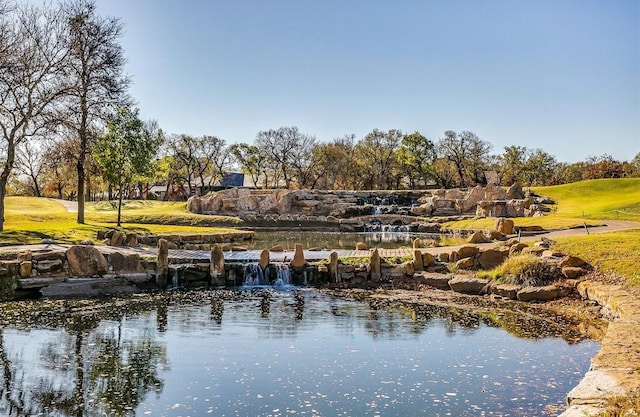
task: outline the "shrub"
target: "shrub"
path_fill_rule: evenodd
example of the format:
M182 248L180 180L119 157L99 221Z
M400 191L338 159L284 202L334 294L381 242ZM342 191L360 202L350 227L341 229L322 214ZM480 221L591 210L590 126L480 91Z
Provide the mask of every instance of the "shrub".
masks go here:
M485 277L495 279L499 282L527 286L542 286L547 285L557 280L561 277L561 271L558 266L551 264L532 254L519 254L507 258L504 263L492 270L479 275Z

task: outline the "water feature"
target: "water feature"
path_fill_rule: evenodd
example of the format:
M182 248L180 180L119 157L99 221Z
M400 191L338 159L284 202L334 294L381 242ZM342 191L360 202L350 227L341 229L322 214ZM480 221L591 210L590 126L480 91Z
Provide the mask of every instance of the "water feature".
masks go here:
M437 241L442 238L443 234L425 233L416 233L403 231L407 229L398 227L394 230L392 225L385 225L387 230L354 233L334 232L289 231L267 232L256 232L253 240L244 242L243 245L251 249L264 249L277 245L281 245L287 250L295 249L295 243L301 243L305 249L317 248L322 249L354 249L357 242L365 242L371 247L388 248L411 247L412 241L417 238Z
M330 297L313 290L276 291L262 287L244 291L220 291L178 292L120 300L44 301L0 304L0 354L3 394L0 398L0 414L16 416L38 415L181 416L399 416L521 416L542 415L547 405L563 406L565 395L583 375L599 345L589 341L569 342L540 326L518 333L536 335L521 339L496 326L489 316L433 306L394 308ZM528 320L521 320L521 326L528 327Z

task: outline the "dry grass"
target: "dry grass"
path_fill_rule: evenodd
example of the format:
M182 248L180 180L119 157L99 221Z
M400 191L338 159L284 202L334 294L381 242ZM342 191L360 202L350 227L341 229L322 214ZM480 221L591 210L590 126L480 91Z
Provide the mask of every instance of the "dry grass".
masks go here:
M478 276L484 278L489 278L501 283L528 286L544 286L557 280L560 275L560 271L557 267L546 262L532 254L518 254L507 258L501 265L489 271L481 271Z

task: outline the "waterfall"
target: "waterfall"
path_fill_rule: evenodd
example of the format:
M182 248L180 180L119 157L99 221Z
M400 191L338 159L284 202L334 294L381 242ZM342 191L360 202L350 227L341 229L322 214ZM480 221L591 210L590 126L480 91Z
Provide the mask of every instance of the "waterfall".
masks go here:
M179 281L178 276L178 269L177 267L173 269L172 280L172 288L178 288Z
M272 263L269 272L269 279L271 274L275 274L274 275L273 285L278 287L291 285L291 273L289 264L281 263Z
M255 263L249 263L245 265L243 272L243 285L250 286L265 285L264 273L262 269L259 264Z

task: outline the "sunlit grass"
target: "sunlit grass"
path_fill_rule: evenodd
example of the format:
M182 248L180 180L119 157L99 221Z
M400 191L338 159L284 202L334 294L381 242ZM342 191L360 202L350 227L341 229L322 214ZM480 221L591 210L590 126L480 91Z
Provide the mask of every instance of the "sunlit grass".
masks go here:
M583 217L593 219L608 219L633 220L640 221L640 178L626 178L622 179L603 179L584 181L556 186L531 188L537 194L547 196L553 199L558 203L555 208L558 214L565 217Z
M630 230L592 235L558 238L556 249L579 256L592 265L606 273L624 276L628 283L636 286L640 286L640 229Z
M0 233L0 245L40 243L42 239L49 238L61 243L76 243L88 239L95 240L98 231L107 228L116 228L117 207L106 202L98 203L87 203L86 224L81 225L76 223L76 213L70 213L58 202L44 198L22 197L7 197L5 201L5 216L4 231ZM233 233L235 229L221 226L240 224L240 219L228 217L197 215L187 211L184 203L150 202L143 201L126 204L123 210L123 224L120 230L142 234L197 233Z

